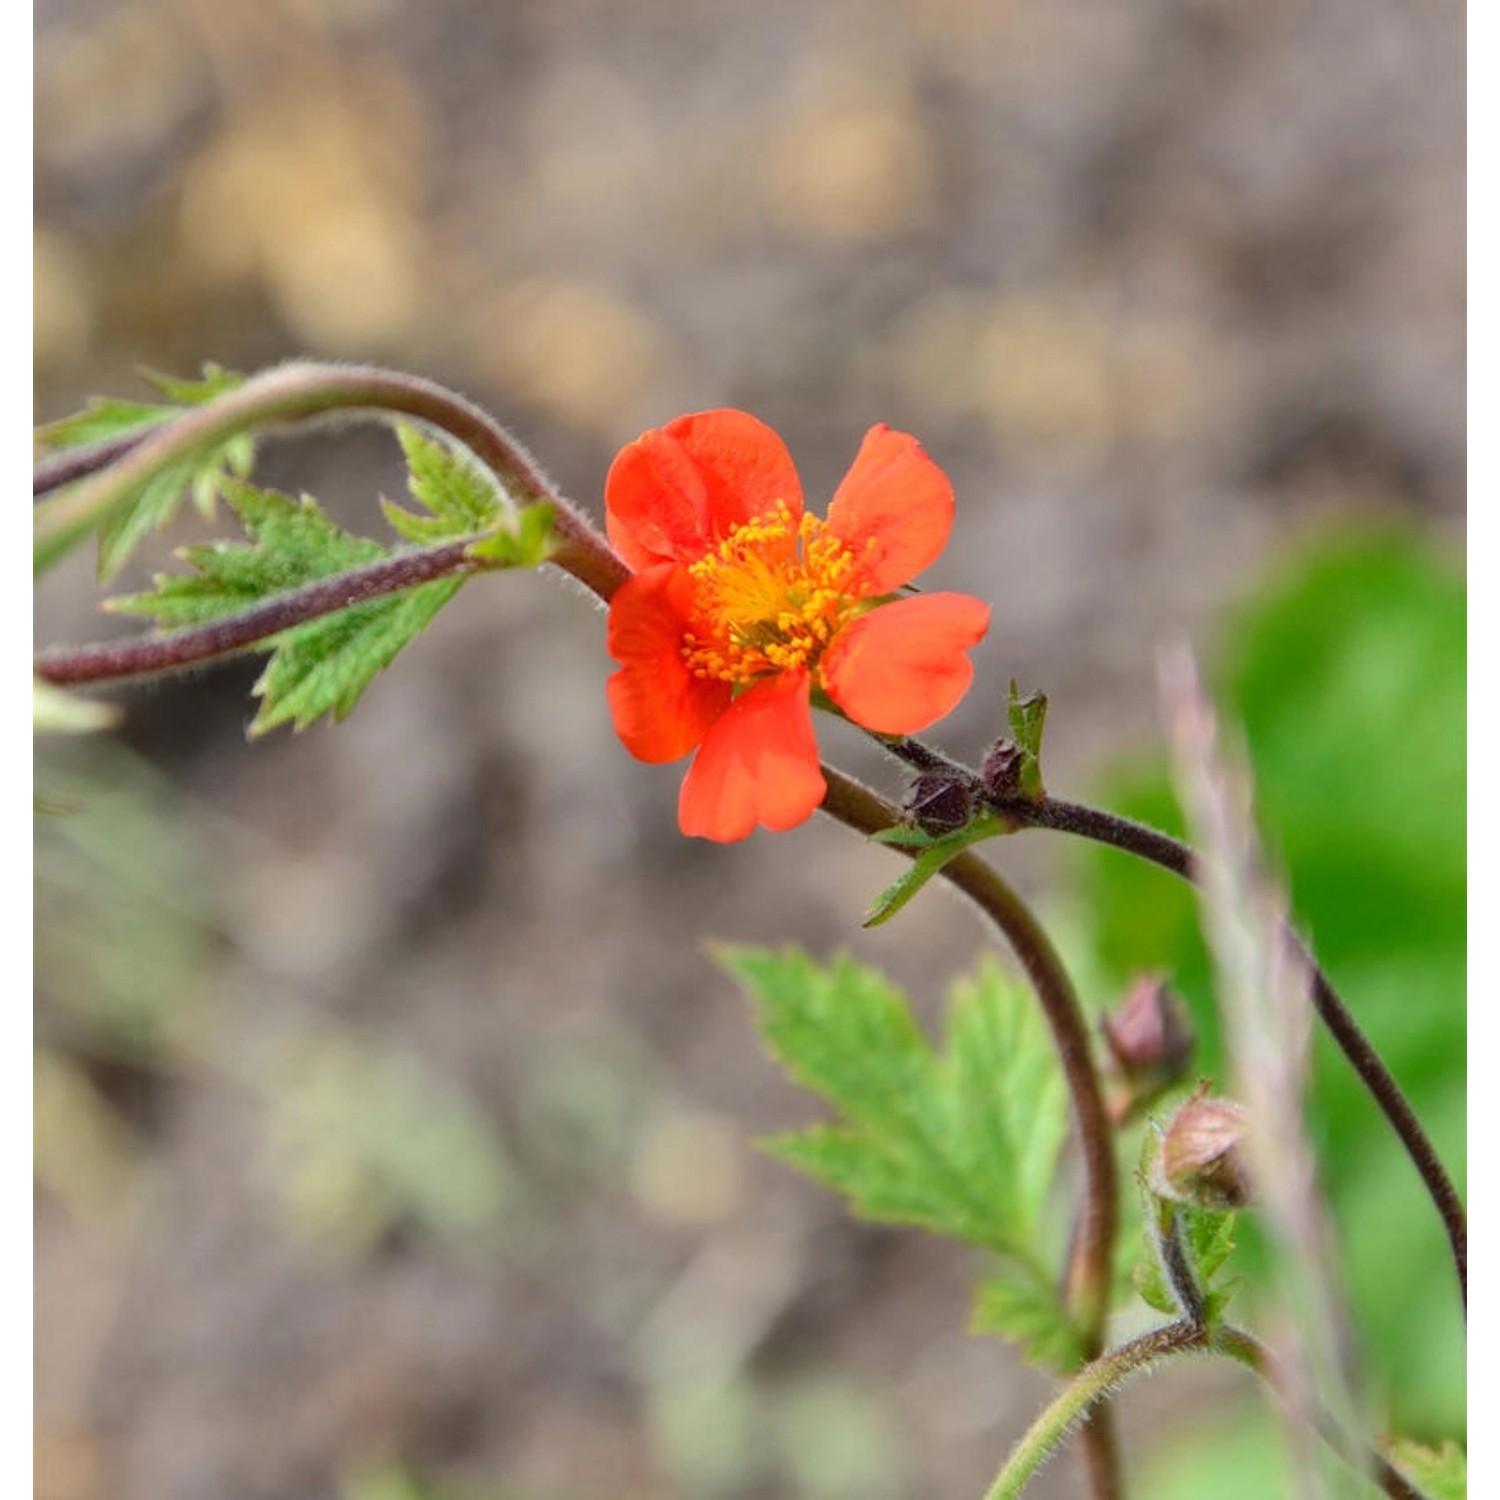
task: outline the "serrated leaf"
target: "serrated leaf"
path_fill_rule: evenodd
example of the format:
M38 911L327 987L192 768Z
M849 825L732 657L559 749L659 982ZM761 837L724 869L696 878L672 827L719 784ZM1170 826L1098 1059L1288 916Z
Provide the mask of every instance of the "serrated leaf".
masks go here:
M146 536L170 522L185 496L190 495L200 512L209 517L229 478L244 478L253 466L254 440L249 434L238 434L207 452L171 466L118 503L99 530L98 580L106 582L116 575ZM38 452L54 452L156 427L240 385L244 377L207 363L201 380L189 381L143 371L143 378L170 401L166 405L94 398L83 412L36 429L35 440Z
M878 974L843 956L822 967L801 953L734 949L720 958L751 995L765 1043L794 1079L836 1106L843 1119L779 1137L769 1144L774 1153L844 1194L857 1214L871 1219L916 1224L1004 1254L1040 1260L1037 1236L1066 1126L1064 1091L1041 1019L1025 990L990 964L953 992L945 1055L936 1055L903 997Z
M234 481L225 495L245 528L249 544L223 542L184 549L183 556L198 570L192 575L158 575L154 591L108 601L114 610L153 616L159 626L190 626L228 617L263 599L382 560L393 554L378 542L354 536L333 523L310 496L299 500ZM250 733L259 734L286 722L301 730L326 713L345 718L370 682L456 593L464 578L451 575L399 593L365 601L284 631L267 643L274 651L254 691L263 701Z
M923 833L924 844L902 838L875 836L881 842L918 847L923 850L899 878L878 895L861 925L867 928L882 925L893 917L946 865L972 845L1007 832L1011 826L988 810L979 813L962 828L936 839ZM884 832L890 835L905 831L892 829Z
M327 711L337 721L347 716L371 680L425 627L465 581L460 577L441 578L405 592L371 600L299 626L274 638L276 650L253 691L264 702L249 731L256 736L287 722L300 732Z
M1040 757L1047 707L1047 696L1038 692L1021 697L1014 678L1009 685L1008 718L1013 738L1024 754L1019 772L1022 792L1029 800L1036 801L1044 795Z
M1018 1344L1028 1362L1056 1371L1075 1369L1082 1361L1082 1348L1057 1287L1029 1275L1020 1267L986 1276L977 1287L969 1329L976 1334L993 1334Z
M1466 1450L1452 1441L1444 1442L1440 1448L1433 1448L1410 1440L1396 1439L1386 1445L1387 1456L1393 1465L1411 1480L1432 1500L1467 1500L1467 1473Z
M407 540L420 543L444 541L490 529L504 512L503 498L481 469L451 446L429 438L408 425L398 424L396 432L408 465L408 486L413 497L429 514L415 514L384 500L381 505L392 527Z

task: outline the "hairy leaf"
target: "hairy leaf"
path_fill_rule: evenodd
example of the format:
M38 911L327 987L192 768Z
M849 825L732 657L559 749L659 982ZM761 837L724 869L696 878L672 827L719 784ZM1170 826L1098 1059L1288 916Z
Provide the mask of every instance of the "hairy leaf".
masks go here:
M1048 703L1045 695L1038 692L1021 697L1016 682L1012 679L1009 693L1008 716L1013 738L1023 753L1020 771L1021 788L1025 796L1032 801L1040 799L1044 793L1040 761L1042 740Z
M224 542L184 549L183 554L198 570L193 575L159 575L154 591L109 601L115 610L153 616L160 627L197 625L229 616L268 597L392 556L381 543L351 535L332 522L310 496L298 500L236 482L225 495L246 529L249 544ZM255 689L263 704L250 730L256 735L286 722L302 730L326 712L339 720L348 714L368 684L433 617L461 586L462 577L440 578L401 593L368 600L292 628L271 639L275 650Z

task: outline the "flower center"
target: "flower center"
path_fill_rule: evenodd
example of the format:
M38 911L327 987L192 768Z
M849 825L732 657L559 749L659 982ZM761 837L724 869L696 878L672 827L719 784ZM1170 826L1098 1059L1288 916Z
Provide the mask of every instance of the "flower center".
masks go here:
M813 666L840 628L862 607L862 600L848 585L857 559L846 543L828 533L825 521L808 514L796 522L784 501L769 514L736 527L714 550L689 568L697 583L693 630L685 634L682 655L695 676L743 685L768 674Z

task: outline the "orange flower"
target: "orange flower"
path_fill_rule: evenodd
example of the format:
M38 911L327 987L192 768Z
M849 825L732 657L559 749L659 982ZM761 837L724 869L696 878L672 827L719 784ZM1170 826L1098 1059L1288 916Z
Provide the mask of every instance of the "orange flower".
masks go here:
M682 832L721 841L743 839L759 824L778 832L806 821L826 794L809 708L816 688L853 722L880 733L913 734L950 712L968 688L974 672L966 653L988 630L989 608L975 598L949 593L888 597L938 558L952 525L952 485L912 437L880 426L870 429L824 520L804 514L799 479L783 441L761 421L737 410L716 410L681 417L645 434L617 455L606 482L609 539L636 572L611 599L607 647L621 667L607 685L615 728L626 747L642 761L667 762L699 750L680 791L679 819Z

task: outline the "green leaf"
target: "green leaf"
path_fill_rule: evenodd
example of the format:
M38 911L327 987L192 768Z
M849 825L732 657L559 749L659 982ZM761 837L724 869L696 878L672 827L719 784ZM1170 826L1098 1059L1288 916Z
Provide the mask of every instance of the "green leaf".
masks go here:
M1041 1223L1066 1127L1065 1095L1042 1021L1024 988L987 963L974 979L953 988L945 1056L936 1054L914 1019L906 999L878 974L842 956L822 967L800 952L731 949L720 959L751 995L766 1045L794 1079L834 1105L842 1119L776 1138L768 1144L773 1153L846 1195L857 1215L878 1220L915 1224L1023 1260L1041 1260Z
M1386 1451L1390 1462L1433 1500L1466 1500L1467 1492L1466 1450L1450 1440L1436 1449L1408 1440L1397 1439L1388 1443Z
M916 829L890 829L874 836L877 841L899 846L916 847L924 850L903 873L875 899L862 925L867 928L882 925L893 917L946 865L973 844L1009 832L1011 827L993 812L981 811L962 828L936 839Z
M397 424L397 435L408 465L408 485L413 497L429 514L414 514L384 500L381 507L394 530L407 540L425 545L489 530L503 514L504 502L495 485L474 462L444 443L430 439L406 424Z
M1022 791L1028 800L1037 801L1044 795L1040 758L1047 707L1047 696L1038 692L1021 698L1016 681L1012 679L1009 690L1008 717L1013 738L1024 754L1019 772Z
M190 626L230 616L267 597L391 557L391 551L374 540L355 537L333 523L310 496L299 501L236 481L225 495L246 529L250 544L224 542L184 549L183 555L198 569L194 575L159 575L153 592L110 600L112 609L153 616L159 626ZM459 590L463 577L439 578L403 592L369 600L292 628L271 639L275 650L254 691L264 701L250 731L255 736L286 722L301 730L327 712L339 720L348 714L370 682Z
M994 1334L1018 1344L1028 1362L1053 1370L1075 1369L1082 1361L1082 1351L1077 1332L1068 1315L1056 1285L1012 1273L987 1275L977 1287L970 1328L976 1334Z
M175 514L183 498L190 493L198 510L209 517L229 478L244 478L253 466L254 440L247 434L239 434L212 449L171 466L117 504L100 529L98 576L104 583L115 575L149 533L166 525ZM206 363L202 380L186 381L144 371L143 376L170 404L137 403L106 398L92 400L84 411L37 429L34 437L39 452L55 452L156 427L237 387L244 377Z

